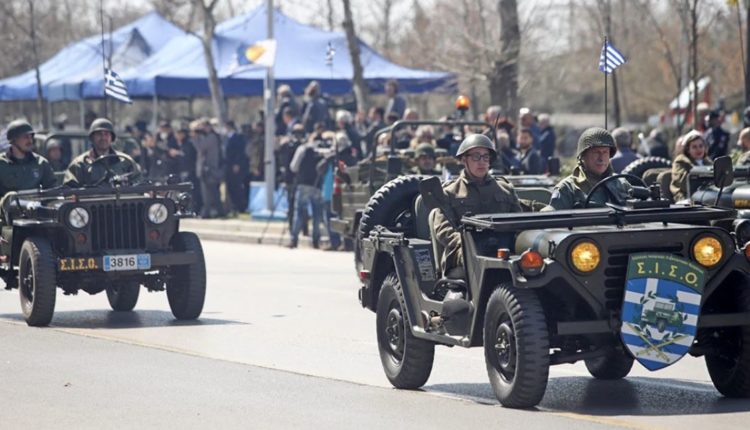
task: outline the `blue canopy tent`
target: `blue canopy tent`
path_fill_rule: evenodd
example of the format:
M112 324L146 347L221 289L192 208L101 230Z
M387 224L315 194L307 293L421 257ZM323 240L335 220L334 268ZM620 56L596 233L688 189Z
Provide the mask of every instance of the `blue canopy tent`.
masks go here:
M274 71L276 84L289 84L295 93L300 93L311 79L319 81L324 92L331 94L344 94L351 91L352 68L345 33L331 32L297 22L274 9L274 33L277 44ZM210 95L203 51L201 41L194 35L185 34L169 41L162 49L139 66L120 73L127 85L131 97L184 98ZM265 71L262 67L244 68L237 66L236 52L240 46L266 39L266 7L261 6L250 12L218 24L212 46L215 65L225 96L262 96ZM398 79L402 92L424 92L439 89L453 89L455 78L453 74L412 69L391 63L360 41L361 58L365 78L374 93L382 91L384 82L389 79ZM84 98L101 97L103 82L100 77L83 81L82 94ZM330 66L325 63L329 43L336 51Z
M81 99L80 83L87 78L102 78L103 74L101 35L95 35L67 46L40 66L43 95L48 101L77 100ZM133 68L161 49L169 40L185 33L155 12L151 12L135 21L111 32L112 68L117 71ZM19 75L0 80L0 101L33 100L37 98L37 84L34 69ZM110 45L110 35L105 33L104 55L109 57ZM101 98L104 92L100 92L97 97Z

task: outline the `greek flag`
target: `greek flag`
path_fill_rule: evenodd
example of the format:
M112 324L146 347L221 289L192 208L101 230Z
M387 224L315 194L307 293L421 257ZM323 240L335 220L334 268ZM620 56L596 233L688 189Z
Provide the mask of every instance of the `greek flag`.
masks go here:
M606 74L610 74L618 67L627 61L623 55L612 45L607 41L603 46L600 57L598 69Z
M334 47L332 46L330 42L328 42L327 47L325 64L328 66L332 66L335 53L336 52Z
M127 88L123 80L111 69L105 69L105 94L110 96L125 103L132 103L127 91Z

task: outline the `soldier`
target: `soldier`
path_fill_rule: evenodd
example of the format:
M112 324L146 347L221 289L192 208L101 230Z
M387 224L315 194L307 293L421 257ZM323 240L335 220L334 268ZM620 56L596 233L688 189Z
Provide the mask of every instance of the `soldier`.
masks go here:
M440 175L441 173L439 170L435 169L436 155L434 145L427 143L422 143L417 146L415 150L415 155L416 165L411 169L411 173L425 175Z
M92 149L78 156L71 162L65 175L64 184L73 187L81 187L97 185L103 182L111 172L120 175L140 171L139 167L132 158L124 153L115 150L110 147L116 138L113 125L107 118L98 118L92 122L89 131L89 138L92 144ZM97 162L98 159L109 155L113 157Z
M33 138L34 130L28 122L21 120L15 120L9 124L6 134L10 147L6 152L0 155L0 196L6 196L9 192L14 191L42 188L49 188L55 186L56 182L53 171L47 159L33 152L34 144Z
M474 214L518 212L523 211L512 185L504 179L495 179L489 173L490 166L497 154L494 145L489 138L481 134L470 134L462 142L456 154L464 167L458 178L444 184L443 188L449 199L450 205L455 215L459 217L470 212ZM455 230L440 209L431 213L430 225L433 230L433 236L444 248L441 264L444 274L450 278L464 278L463 267L463 259L460 233Z
M560 181L555 187L549 205L545 210L554 210L582 208L588 195L596 184L614 173L609 160L616 152L615 142L611 134L603 128L594 127L585 130L578 140L577 153L578 165L570 176ZM590 199L590 206L600 207L609 202L614 204L623 205L629 195L630 185L625 181L620 179L609 181L598 189Z
M56 180L49 162L43 157L33 152L34 144L33 140L34 130L28 122L21 120L16 120L9 124L6 134L10 147L6 152L0 155L0 197L0 209L2 213L1 220L10 225L10 219L6 218L7 212L7 206L14 191L42 188L50 188L56 186Z
M689 181L689 172L695 166L711 165L712 163L707 154L707 146L705 141L700 132L693 130L682 137L682 153L677 156L673 162L672 167L672 173L670 185L670 190L675 202L691 198L688 193Z

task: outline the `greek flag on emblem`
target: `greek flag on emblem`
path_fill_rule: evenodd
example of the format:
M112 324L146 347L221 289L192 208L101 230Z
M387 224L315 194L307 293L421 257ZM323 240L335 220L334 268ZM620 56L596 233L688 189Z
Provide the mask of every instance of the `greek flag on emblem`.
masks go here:
M127 88L123 80L111 69L105 69L105 94L125 103L132 103L127 91Z
M705 271L693 262L667 254L633 254L629 258L622 312L621 339L633 357L645 367L652 371L660 369L675 363L687 353L695 337L705 278Z
M623 54L619 52L616 48L607 41L603 46L600 57L598 69L606 74L610 74L619 66L627 62Z

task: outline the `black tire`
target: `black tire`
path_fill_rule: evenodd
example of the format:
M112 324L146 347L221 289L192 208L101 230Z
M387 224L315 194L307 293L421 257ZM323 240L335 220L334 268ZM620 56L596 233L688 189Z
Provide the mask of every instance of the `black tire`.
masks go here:
M671 160L661 157L653 156L643 157L632 162L623 169L621 173L626 174L631 174L641 178L646 171L653 168L670 168L672 164Z
M631 370L634 363L634 359L622 351L614 351L606 356L585 360L585 364L588 371L594 378L604 380L614 380L621 379L627 376Z
M56 277L55 256L48 239L37 237L29 237L23 242L19 257L18 283L20 295L21 308L26 321L29 326L47 326L51 322L54 312L56 297Z
M486 308L484 328L484 346L486 366L490 382L497 398L503 406L515 408L527 408L535 406L542 400L547 386L549 370L549 335L542 306L535 291L518 289L508 284L501 284L491 295Z
M136 305L139 297L140 288L140 284L135 284L135 285L122 282L116 282L113 286L107 287L106 291L107 297L111 307L114 311L132 311Z
M386 376L394 387L404 389L416 389L424 385L428 379L432 369L434 357L434 344L414 337L409 329L410 325L404 304L402 288L395 274L390 274L383 282L379 295L376 316L376 327L379 353Z
M363 212L356 234L355 241L359 242L363 238L367 237L376 226L380 225L390 228L396 227L396 223L400 216L405 214L412 219L406 218L406 221L412 220L411 228L413 231L413 208L414 200L419 193L419 184L423 177L415 175L397 177L390 181L377 190L369 200ZM361 252L358 257L355 253L355 267L361 267ZM361 249L361 245L355 244L355 249ZM415 233L411 231L407 233Z
M185 266L176 266L172 272L172 278L167 284L167 296L172 313L178 320L189 320L198 318L202 311L205 299L206 287L206 279L205 262L202 247L198 236L191 232L179 232L172 238L172 244L175 251L182 252L194 252L199 259L196 263Z
M750 326L746 326L719 328L717 335L713 337L714 346L718 348L717 352L706 354L705 359L708 372L715 387L722 395L732 398L750 398ZM750 313L750 293L746 284L739 291L738 303L739 307L738 312Z

